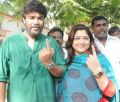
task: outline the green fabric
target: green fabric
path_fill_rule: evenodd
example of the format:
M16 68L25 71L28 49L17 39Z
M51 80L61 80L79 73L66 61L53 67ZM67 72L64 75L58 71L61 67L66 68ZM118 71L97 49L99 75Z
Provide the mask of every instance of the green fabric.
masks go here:
M50 46L54 49L54 53L53 60L57 65L61 66L62 69L65 73L66 68L64 58L63 59L62 54L60 51L59 45L57 44L55 40L51 38L41 34L36 40L34 46L33 50L28 46L27 41L27 40L23 34L17 34L5 39L7 40L3 43L1 52L0 61L0 81L7 82L8 82L8 102L55 102L55 97L54 82L54 78L50 73L39 60L38 55L39 51L43 48L46 47L46 38L49 40L50 44Z

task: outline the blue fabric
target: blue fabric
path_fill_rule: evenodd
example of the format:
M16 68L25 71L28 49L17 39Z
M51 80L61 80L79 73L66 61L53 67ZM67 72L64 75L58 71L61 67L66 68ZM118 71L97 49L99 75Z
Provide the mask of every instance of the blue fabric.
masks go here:
M99 58L99 62L100 60L101 66L102 66L104 71L107 75L109 78L110 79L112 80L116 87L116 95L115 93L114 97L111 98L110 102L120 102L119 95L119 89L117 83L115 79L115 76L111 65L107 58L102 54L98 54L100 55L98 56Z
M98 102L102 95L99 89L95 79L92 74L92 73L88 68L86 64L86 62L88 55L86 54L82 54L84 55L74 56L72 63L68 68L68 70L65 75L64 79L60 82L59 81L58 88L58 98L59 102ZM114 74L111 66L109 62L103 54L99 54L98 57L99 60L102 67L104 71L111 80L115 83L117 89L117 85L116 82L114 78ZM116 91L116 95L109 101L112 102L119 102L118 94Z

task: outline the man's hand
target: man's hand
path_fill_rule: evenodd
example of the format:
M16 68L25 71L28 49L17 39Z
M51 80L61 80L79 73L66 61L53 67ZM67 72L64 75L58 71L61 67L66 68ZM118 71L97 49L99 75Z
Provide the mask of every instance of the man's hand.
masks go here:
M54 54L54 52L53 48L51 48L49 43L47 38L46 43L46 48L43 48L39 53L39 58L44 65L47 66L52 63L52 58ZM63 73L62 67L61 69L58 65L55 65L55 68L49 70L52 75L56 77L60 77Z
M39 57L41 61L44 65L48 65L48 64L52 63L52 58L54 54L54 52L53 48L51 48L49 43L47 38L46 40L46 48L43 48L39 53Z

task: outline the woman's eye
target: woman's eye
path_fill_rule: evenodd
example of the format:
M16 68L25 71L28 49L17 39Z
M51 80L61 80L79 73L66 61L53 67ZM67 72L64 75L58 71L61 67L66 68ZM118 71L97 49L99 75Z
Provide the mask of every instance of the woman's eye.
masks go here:
M88 40L90 38L85 38L83 39Z
M81 38L76 38L78 37L74 38L74 40L79 40Z

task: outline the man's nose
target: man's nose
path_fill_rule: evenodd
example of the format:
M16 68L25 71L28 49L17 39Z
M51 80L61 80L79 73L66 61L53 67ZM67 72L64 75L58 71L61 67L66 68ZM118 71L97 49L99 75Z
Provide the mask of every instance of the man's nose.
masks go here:
M38 19L34 19L34 23L33 21L34 24L38 24Z
M104 30L106 28L102 25L99 27Z

